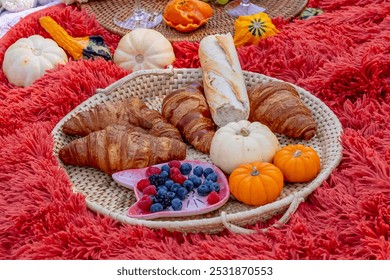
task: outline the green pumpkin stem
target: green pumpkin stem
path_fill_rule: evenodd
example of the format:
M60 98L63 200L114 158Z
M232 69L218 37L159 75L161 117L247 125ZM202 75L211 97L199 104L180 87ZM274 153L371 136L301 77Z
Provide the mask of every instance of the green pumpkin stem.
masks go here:
M245 137L248 137L250 135L250 131L246 128L243 127L243 129L242 127L239 134Z
M256 167L257 166L253 166L253 168L251 174L250 172L251 176L256 176L260 175L260 173Z

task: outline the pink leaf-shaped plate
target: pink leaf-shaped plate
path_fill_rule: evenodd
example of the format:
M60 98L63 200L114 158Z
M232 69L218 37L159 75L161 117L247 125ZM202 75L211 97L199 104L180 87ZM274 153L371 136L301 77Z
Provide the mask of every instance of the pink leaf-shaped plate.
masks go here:
M137 205L143 194L136 186L141 179L147 178L146 173L147 168L133 169L126 170L115 173L112 176L114 181L123 186L134 190L137 201L127 210L127 216L135 218L152 219L166 217L178 217L198 215L207 213L217 209L226 203L230 195L229 186L225 175L221 170L211 163L193 160L184 160L180 163L186 162L192 164L192 169L196 166L200 166L204 169L209 167L213 169L218 176L218 182L220 186L220 190L218 194L219 198L218 202L210 205L207 201L208 196L202 196L198 195L196 188L188 194L186 198L182 201L183 205L181 210L175 211L170 207L162 211L153 213L148 211L143 210ZM165 163L154 165L155 166L161 168ZM193 174L192 172L184 177L188 177Z

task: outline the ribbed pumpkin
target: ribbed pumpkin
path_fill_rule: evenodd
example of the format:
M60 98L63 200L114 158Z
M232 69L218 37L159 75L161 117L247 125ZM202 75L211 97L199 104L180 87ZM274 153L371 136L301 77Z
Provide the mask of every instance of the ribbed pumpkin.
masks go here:
M229 178L229 185L231 194L239 201L249 205L260 206L275 201L282 191L284 183L282 172L277 167L270 163L264 162L252 162L254 163L243 164L237 167L231 174Z
M204 24L209 20L213 14L213 10L210 5L204 2L197 0L171 0L166 6L164 10L163 17L164 20L167 25L181 32L189 32L195 30Z
M235 30L234 39L235 46L238 47L243 45L256 44L262 39L276 34L279 32L272 22L272 21L266 13L259 13L253 15L243 16L239 16L236 20L234 26Z
M279 168L282 172L284 176L285 181L290 182L298 183L307 182L316 177L320 170L320 159L316 151L312 148L301 144L295 145L289 145L284 147L276 153L273 160L273 164Z

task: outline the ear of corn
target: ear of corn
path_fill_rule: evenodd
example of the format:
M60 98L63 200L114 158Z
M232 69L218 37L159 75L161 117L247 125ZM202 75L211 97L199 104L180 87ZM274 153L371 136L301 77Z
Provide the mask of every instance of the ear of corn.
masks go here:
M50 35L57 44L65 50L68 54L72 56L75 61L83 57L83 51L89 44L89 40L90 40L88 36L84 37L73 37L68 34L66 30L57 23L54 19L49 16L44 16L39 19L40 24Z

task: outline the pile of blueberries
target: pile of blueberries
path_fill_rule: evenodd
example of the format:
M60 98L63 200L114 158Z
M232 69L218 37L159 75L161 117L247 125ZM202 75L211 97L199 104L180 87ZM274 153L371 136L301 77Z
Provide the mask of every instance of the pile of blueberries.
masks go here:
M183 200L192 192L196 192L200 196L208 196L206 201L210 204L216 204L220 199L218 194L220 191L220 186L218 182L218 176L213 169L209 167L204 169L202 166L197 165L193 167L190 163L186 162L182 163L174 159L160 168L154 166L148 167L145 174L147 178L143 179L138 182L136 187L144 194L138 203L138 205L143 211L158 212L170 207L175 211L181 210L183 206Z

